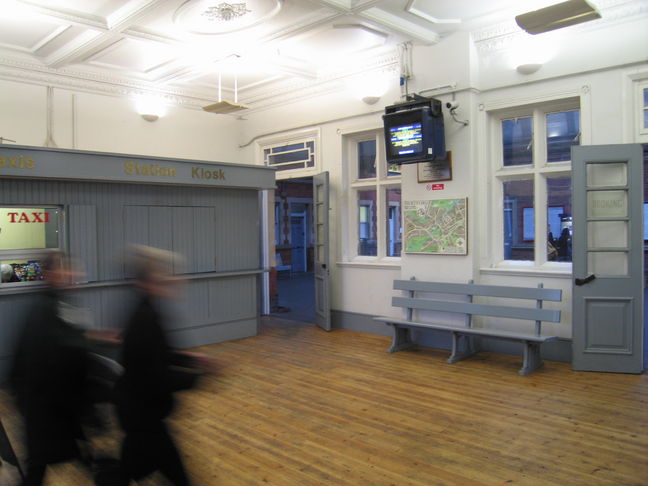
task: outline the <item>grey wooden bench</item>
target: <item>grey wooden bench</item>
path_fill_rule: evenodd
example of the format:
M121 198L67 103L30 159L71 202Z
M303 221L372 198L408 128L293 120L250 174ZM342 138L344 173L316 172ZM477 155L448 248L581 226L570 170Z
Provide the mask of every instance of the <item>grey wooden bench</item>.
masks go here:
M374 317L375 320L386 323L393 328L393 342L388 351L394 352L415 346L411 333L412 329L427 329L450 332L452 336L452 351L448 363L454 363L474 355L478 350L474 341L475 336L520 342L524 344L523 365L518 374L528 375L543 365L540 348L543 343L558 340L557 336L541 335L541 322L560 322L560 310L542 309L543 301L560 302L562 291L558 289L544 289L541 283L537 288L439 282L412 280L394 280L394 289L407 292L406 296L392 298L392 305L407 310L405 319L383 316ZM534 329L526 332L473 327L472 316L482 316L517 319L527 321L535 321ZM418 319L419 311L431 311L466 315L464 325L436 322L431 319ZM515 305L510 304L474 303L473 297L484 297L509 299L515 299ZM442 297L445 295L455 295L454 300ZM464 301L456 300L457 296L464 296ZM525 326L531 327L531 323L524 323Z

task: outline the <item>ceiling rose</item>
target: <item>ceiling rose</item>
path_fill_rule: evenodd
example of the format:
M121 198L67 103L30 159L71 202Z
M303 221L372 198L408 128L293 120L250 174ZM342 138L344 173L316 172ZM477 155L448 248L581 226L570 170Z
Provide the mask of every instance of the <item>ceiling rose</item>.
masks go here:
M185 31L196 34L218 34L236 31L252 26L277 14L282 6L283 0L248 0L244 2L225 2L221 0L188 0L177 9L173 18L174 22Z

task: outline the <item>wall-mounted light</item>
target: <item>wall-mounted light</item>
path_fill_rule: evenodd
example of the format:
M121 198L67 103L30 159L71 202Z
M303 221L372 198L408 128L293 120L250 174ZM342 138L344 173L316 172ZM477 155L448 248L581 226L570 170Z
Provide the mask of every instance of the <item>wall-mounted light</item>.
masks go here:
M554 33L541 37L533 37L522 34L515 41L513 49L510 52L510 64L519 74L528 75L535 73L543 67L548 61L554 57L561 37L560 33Z
M372 105L378 102L383 95L388 91L390 79L389 73L367 73L367 74L355 76L347 80L347 89L354 97L361 100L368 105Z
M528 75L532 74L536 72L541 68L543 64L541 63L527 63L516 66L516 71L521 74Z
M141 95L136 100L136 112L141 115L143 119L149 122L154 122L166 114L166 107L162 98L154 95Z

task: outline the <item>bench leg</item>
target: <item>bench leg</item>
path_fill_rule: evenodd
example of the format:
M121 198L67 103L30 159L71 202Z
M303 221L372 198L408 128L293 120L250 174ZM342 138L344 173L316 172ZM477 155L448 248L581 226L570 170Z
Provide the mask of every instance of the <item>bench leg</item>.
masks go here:
M543 366L543 361L541 357L540 350L540 344L526 341L524 343L524 356L523 365L519 372L520 375L524 376L532 373L539 368Z
M389 353L391 353L410 348L415 345L411 338L411 332L410 328L406 328L391 324L389 324L393 329L393 341L391 346L388 350Z
M452 354L446 363L452 364L465 359L477 353L473 340L473 336L452 332ZM463 341L463 349L461 349L461 341Z

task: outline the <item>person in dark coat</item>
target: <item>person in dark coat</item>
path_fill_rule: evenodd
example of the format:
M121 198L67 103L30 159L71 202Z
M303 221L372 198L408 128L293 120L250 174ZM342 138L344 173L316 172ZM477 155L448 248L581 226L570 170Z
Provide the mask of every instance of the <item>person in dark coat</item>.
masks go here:
M174 409L174 392L193 387L199 374L209 367L209 358L200 355L180 352L172 349L166 335L164 325L165 317L160 307L163 300L177 298L178 289L169 275L173 254L153 248L137 247L132 265L135 270L136 303L124 329L121 359L124 371L116 386L116 401L118 418L125 433L121 450L122 485L127 486L131 480L137 481L157 471L167 478L174 486L189 486L189 480L178 451L165 421Z
M53 252L46 257L42 264L43 272L48 285L31 305L17 343L10 373L10 384L15 395L17 406L24 419L27 454L27 471L22 486L42 485L48 465L81 457L79 443L84 437L81 426L82 414L87 403L85 397L88 365L88 355L83 331L65 320L61 309L66 298L66 289L73 283L75 272L71 269L68 258L62 252Z

